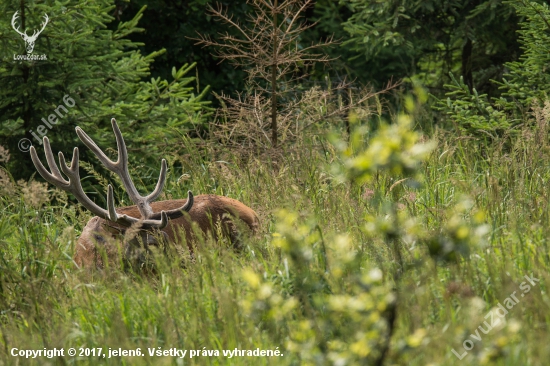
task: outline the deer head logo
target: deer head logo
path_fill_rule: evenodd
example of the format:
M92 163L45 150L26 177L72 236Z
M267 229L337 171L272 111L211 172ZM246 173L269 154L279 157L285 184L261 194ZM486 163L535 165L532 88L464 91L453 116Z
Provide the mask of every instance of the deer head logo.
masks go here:
M21 36L25 42L26 49L29 54L33 52L34 47L36 40L46 26L49 20L47 14L44 15L44 22L42 23L42 27L39 31L35 30L32 36L27 36L25 28L25 32L19 31L19 27L15 25L15 23L18 17L18 11L16 11L12 18L11 24L13 28L17 33L21 35Z

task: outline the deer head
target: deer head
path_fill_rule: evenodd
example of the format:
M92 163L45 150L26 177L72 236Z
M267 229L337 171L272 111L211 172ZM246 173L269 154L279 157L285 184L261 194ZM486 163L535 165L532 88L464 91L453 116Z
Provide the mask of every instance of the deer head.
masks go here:
M139 241L131 241L130 247L158 244L158 233L163 237L167 236L161 230L168 225L168 220L179 218L193 206L193 194L189 190L187 202L180 207L155 214L150 205L161 193L165 184L167 167L166 160L162 159L159 179L153 192L146 196L141 196L135 187L128 170L128 157L125 143L115 119L113 117L112 124L116 139L118 151L118 158L116 162L111 161L85 132L80 128L76 126L76 132L83 143L90 148L106 168L118 175L128 195L139 211L141 218L132 217L125 214L118 214L115 208L112 185L108 185L107 196L107 209L103 209L93 202L84 192L80 181L79 170L79 148L74 148L72 160L69 167L66 162L63 153L59 151L59 165L61 169L69 179L68 181L62 176L56 163L47 137L43 138L46 159L51 172L43 166L34 148L30 148L31 158L37 170L44 179L55 186L74 195L77 200L86 208L97 216L124 228L135 227L139 233Z
M15 23L18 17L18 10L13 15L11 23L12 27L23 39L25 43L26 49L29 54L33 52L34 47L36 40L48 23L49 19L46 13L44 16L44 22L42 23L42 27L39 31L35 30L32 36L28 36L26 32L27 30L23 32L20 31L18 26L16 27Z

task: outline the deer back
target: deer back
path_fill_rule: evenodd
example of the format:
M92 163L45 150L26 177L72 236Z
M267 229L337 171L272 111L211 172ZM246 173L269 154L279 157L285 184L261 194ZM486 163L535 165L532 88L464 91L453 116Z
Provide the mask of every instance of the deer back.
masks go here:
M235 218L243 222L252 232L256 232L259 225L259 220L255 211L237 200L223 196L211 195L200 195L194 197L194 202L190 211L181 217L170 220L164 230L168 244L178 242L180 235L184 235L188 247L191 252L196 241L196 233L193 228L194 222L204 234L210 234L217 239L218 225L236 248L240 246L238 226L235 222ZM123 238L126 233L127 228L96 216L89 221L83 231L77 243L74 259L77 265L85 267L96 267L103 268L105 257L109 262L116 261L123 248L121 247ZM187 199L160 201L151 203L151 208L154 213L176 209L186 204ZM117 214L140 218L140 212L136 206L117 208Z

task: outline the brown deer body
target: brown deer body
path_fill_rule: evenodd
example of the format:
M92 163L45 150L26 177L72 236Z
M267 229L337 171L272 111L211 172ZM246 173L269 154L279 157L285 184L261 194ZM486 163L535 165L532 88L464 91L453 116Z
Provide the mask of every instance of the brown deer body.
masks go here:
M251 209L237 200L226 197L214 195L200 195L193 198L193 205L188 214L181 217L169 220L168 224L163 230L166 240L170 243L178 242L182 239L179 235L183 235L191 254L193 250L193 244L196 240L196 232L193 227L194 222L204 235L210 234L216 239L216 230L213 226L219 223L223 232L236 247L240 246L238 226L233 222L234 218L239 218L253 233L258 229L259 221L255 212ZM116 262L122 249L127 259L131 257L138 257L142 251L140 246L136 252L135 248L136 242L126 243L124 248L117 247L121 243L119 236L124 236L126 228L96 216L89 220L78 241L74 258L75 262L78 266L104 268L103 251L110 262ZM150 206L155 214L161 210L170 210L185 205L187 200L154 201ZM117 208L118 214L125 214L132 217L139 217L140 213L136 206ZM147 236L146 246L157 245L153 238Z
M169 245L183 238L192 253L197 233L194 229L195 224L204 235L209 233L216 239L219 232L228 237L235 246L239 246L239 233L237 221L242 221L251 231L256 231L259 224L258 216L252 209L238 201L227 197L212 195L200 195L195 198L189 190L187 200L173 200L154 202L161 193L165 183L167 166L166 161L162 160L160 176L154 191L146 196L141 196L137 191L129 174L127 150L121 133L115 120L111 119L118 147L118 158L116 162L111 161L84 131L77 127L76 131L79 137L95 154L105 167L118 175L134 206L115 209L112 186L108 185L107 200L107 210L98 206L86 196L80 184L78 147L74 149L73 156L70 166L66 164L63 154L59 152L59 163L61 170L70 180L65 180L55 162L47 136L43 140L46 157L51 173L42 164L33 146L30 150L31 157L35 166L42 177L59 188L73 194L82 205L96 215L86 225L77 243L74 259L77 266L105 268L105 259L113 266L119 261L120 255L135 268L141 266L144 254L148 254L151 246L159 246L165 243Z

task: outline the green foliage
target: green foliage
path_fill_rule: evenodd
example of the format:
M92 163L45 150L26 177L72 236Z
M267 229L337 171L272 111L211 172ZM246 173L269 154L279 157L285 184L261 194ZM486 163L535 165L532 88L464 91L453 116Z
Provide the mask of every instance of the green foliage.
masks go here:
M350 180L360 183L370 182L379 171L387 171L399 177L414 177L417 173L422 161L426 158L434 147L432 143L419 143L420 134L412 130L414 110L418 107L415 103L424 104L427 99L427 94L419 85L415 84L416 99L411 96L405 98L405 107L407 112L399 115L394 123L389 125L382 123L374 136L370 136L368 125L359 125L358 115L352 112L349 116L350 124L353 128L349 141L349 144L333 136L333 140L340 152L343 162L344 172Z
M512 127L514 123L508 117L507 113L489 102L487 94L479 94L475 88L471 91L463 81L462 77L458 81L451 72L450 74L453 84L446 84L445 87L449 90L446 94L447 100L438 100L438 104L434 108L445 112L454 125L458 127L466 133L475 134L485 133L495 139L500 134Z
M289 263L288 270L280 275L292 283L290 295L281 294L271 281L266 281L250 270L245 271L243 276L253 290L249 298L243 302L244 308L256 319L265 323L271 331L276 342L281 329L288 334L286 348L299 356L301 365L340 363L348 364L369 363L380 357L381 334L388 331L384 316L389 307L394 306L394 299L388 286L382 280L382 272L376 268L368 270L361 268L363 253L357 250L350 237L343 235L324 238L321 229L313 222L300 223L299 216L294 212L282 211L277 214L277 225L275 229L273 245L281 248Z
M112 137L109 127L110 118L117 117L124 126L132 126L135 132L135 140L143 145L152 139L163 140L168 144L178 141L180 135L204 123L206 101L201 101L208 89L196 97L189 85L195 78L186 76L195 65L183 65L172 73L173 81L154 79L148 82L142 80L150 75L149 69L154 58L162 54L164 49L145 56L135 49L140 45L127 39L128 34L143 31L136 26L145 9L141 8L130 21L119 23L114 31L106 27L114 18L108 14L115 8L111 0L91 0L83 2L27 4L18 2L4 2L1 6L2 14L9 14L0 21L0 38L3 45L1 52L0 79L3 87L0 91L0 113L1 117L0 144L9 147L12 152L17 151L18 140L25 137L39 145L31 131L38 135L45 134L53 141L54 148L67 152L79 144L74 131L77 125L90 132L101 144ZM14 61L13 56L25 53L23 39L10 27L11 15L22 6L27 10L20 21L27 21L25 28L32 29L29 21L41 18L45 12L49 17L49 22L36 41L35 54L46 54L47 61ZM22 153L14 156L11 163L18 166L16 177L29 177L34 170L27 155ZM59 106L63 106L57 124L48 130L44 122ZM75 102L74 108L65 108L64 100L67 96ZM166 124L173 128L169 133L164 132Z
M548 305L550 214L550 171L547 166L550 159L550 101L542 101L546 91L525 85L521 79L545 80L544 53L537 56L534 48L511 71L502 98L492 107L487 96L453 79L450 113L467 133L492 133L496 143L482 146L475 140L433 128L427 137L415 128L432 124L422 119L427 94L413 82L415 95L404 99L403 112L374 129L372 120L380 120L381 103L373 115L367 102L343 120L330 103L318 103L317 90L311 90L313 97L300 105L300 113L289 118L289 126L314 126L320 130L328 125L349 126L348 133L335 132L328 141L319 132L284 146L283 154L268 153L247 159L222 147L215 140L198 154L197 145L185 137L175 149L169 145L190 128L198 126L207 111L191 90L193 64L171 69L173 82L156 77L147 82L151 59L117 43L130 27L111 40L93 14L106 16L102 9L87 2L64 8L74 29L63 34L59 12L38 39L35 52L77 45L88 66L79 65L78 53L70 60L58 55L51 63L12 63L9 58L2 61L0 73L10 85L0 91L2 111L15 114L0 127L24 131L15 109L34 111L22 98L40 102L41 95L55 94L36 112L50 114L68 92L77 103L67 114L67 125L79 123L102 145L115 139L103 128L103 118L118 116L124 129L136 128L126 141L130 151L148 152L162 149L169 163L166 198L181 198L188 191L226 195L238 199L259 212L261 226L258 235L243 239L243 248L238 253L210 239L198 240L192 260L157 253L158 273L148 276L127 272L117 267L98 271L77 269L72 259L76 238L91 215L72 205L64 194L32 179L16 180L21 168L18 149L0 149L0 363L126 364L269 365L369 364L380 365L542 365L550 357ZM10 350L56 348L141 349L146 357L76 357L24 359L12 356ZM284 356L267 358L209 356L182 359L148 356L147 348L194 350L279 349ZM541 19L547 18L547 8L521 1L526 18L530 14L538 25L527 32L524 40L544 40ZM515 293L519 300L488 333L478 330L494 320L485 316ZM0 40L12 51L23 47L6 20L0 20ZM65 123L47 134L58 144L66 132L68 146L73 146L74 132L64 130ZM517 292L526 275L541 279L528 293ZM35 91L20 86L25 66L34 81ZM89 80L68 72L54 74L58 62L62 71L76 64ZM109 182L89 164L82 167L104 186ZM453 352L463 353L464 340L472 340L473 347L461 361ZM512 125L518 130L502 141L498 133ZM141 166L131 165L132 175L147 181ZM88 55L82 42L106 52ZM88 40L89 34L105 35L100 45ZM517 113L522 107L533 105L533 115ZM91 19L89 23L77 22L79 11ZM31 122L46 116L30 114ZM198 8L206 1L189 2ZM153 157L137 156L142 163Z
M351 179L360 183L370 182L380 170L386 170L397 176L406 176L414 175L422 161L429 153L434 146L429 144L418 144L418 134L411 130L412 120L410 116L400 115L396 123L391 125L382 124L377 134L368 140L368 148L361 150L364 136L363 131L356 131L351 137L351 144L341 152L346 159L344 163L347 171ZM351 115L349 119L353 122L355 116Z
M550 73L548 66L550 59L550 10L548 4L544 3L540 4L534 1L522 0L508 2L524 20L520 24L521 28L518 32L520 36L519 41L522 47L523 52L518 61L510 62L506 64L508 71L499 85L503 91L503 97L496 103L509 110L520 108L523 112L530 107L535 100L542 101L548 98L550 87Z
M436 259L451 262L456 262L460 260L460 256L464 258L468 258L473 248L477 248L484 247L486 237L490 230L486 222L486 218L483 211L473 209L474 205L473 201L467 197L461 197L457 204L449 208L446 215L447 220L438 232L431 236L426 240L430 255Z
M462 198L446 211L446 221L434 231L420 224L420 217L409 216L395 201L389 200L377 205L383 195L382 190L372 190L370 200L374 207L372 214L367 214L359 225L365 240L385 246L391 254L391 262L385 266L385 273L369 264L367 252L364 246L346 234L326 235L318 223L288 210L282 210L277 214L273 245L281 249L288 268L277 276L265 279L251 270L246 270L243 275L253 290L243 305L253 318L263 323L276 342L285 338L280 334L286 334L287 348L299 356L301 364L385 364L391 340L394 336L400 303L404 295L402 285L403 278L415 264L407 255L419 256L428 253L433 259L447 263L457 263L468 259L471 248L476 249L483 243L489 230L482 212L475 211L472 200ZM371 138L365 139L368 134L363 128L354 128L348 143L336 140L335 144L340 151L341 168L348 179L356 184L372 183L382 174L402 179L392 185L390 192L397 185L406 181L411 186L420 188L419 181L423 180L421 169L435 147L435 142L419 142L420 135L412 129L412 114L427 98L425 91L416 85L416 101L411 96L405 100L407 114L400 114L393 125L382 125ZM399 352L402 357L425 341L426 329L419 327L410 336L401 338L402 348ZM423 249L407 251L404 247L413 243L423 243ZM356 115L349 118L354 122Z
M236 253L208 240L197 245L194 261L186 261L184 269L175 258L158 258L158 276L138 276L113 267L100 272L76 269L72 260L76 238L91 214L56 199L47 187L14 182L5 166L7 151L0 151L2 188L17 189L0 193L0 247L2 254L0 277L1 338L0 360L7 364L15 362L10 348L94 347L131 349L153 347L191 349L279 349L284 356L277 358L205 357L182 360L196 365L307 364L348 360L347 365L378 360L389 335L391 311L395 310L392 334L384 364L411 365L517 364L541 365L550 355L544 345L548 337L547 292L549 261L547 239L550 234L548 170L550 108L538 112L536 131L523 127L520 135L511 137L514 148L504 152L497 143L480 152L477 142L439 131L429 139L437 142L432 153L421 158L414 175L423 185L409 186L380 163L378 172L363 170L371 179L363 185L339 181L329 170L332 164L349 160L325 140L313 140L288 151L275 162L273 157L252 159L243 164L241 156L226 151L223 157L200 158L191 144L179 155L168 156L170 162L166 193L168 197L183 197L186 191L221 194L236 198L255 209L262 220L259 235L245 240L242 251ZM487 312L510 295L531 271L541 280L539 287L525 295L498 326L482 338L462 361L455 357L451 349L461 352L462 342L484 323ZM124 357L99 360L95 357L63 358L65 362L85 364L173 364L177 359L144 356L140 358ZM412 148L423 140L417 131L394 129L396 136L416 134ZM357 157L369 149L368 140L379 136L374 131L354 153ZM38 359L25 361L30 364L59 363L63 360ZM397 155L406 172L404 155ZM434 239L442 248L432 248Z
M148 32L133 33L128 38L141 44L139 48L145 55L158 50L158 45L162 45L166 52L156 57L151 69L152 76L164 79L169 79L173 65L198 63L199 67L196 71L196 75L199 79L201 85L210 85L216 93L223 93L235 96L237 92L243 90L246 77L245 72L226 62L220 62L219 58L211 55L211 50L197 45L190 37L195 37L199 34L215 37L220 33L236 34L233 30L220 23L207 12L207 5L216 6L216 0L185 0L163 1L135 0L117 3L121 21L127 21L133 18L135 13L144 6L148 7L139 23ZM229 10L235 19L239 21L245 19L249 10L246 0L232 0ZM206 98L216 103L215 97L207 94Z
M354 13L342 24L351 37L343 43L350 46L368 60L378 60L379 71L393 70L393 77L413 76L417 75L426 86L438 88L446 81L449 72L460 72L469 86L475 86L480 90L487 90L489 78L498 78L502 72L504 62L513 60L518 51L515 32L517 24L513 8L500 1L487 0L483 1L445 0L391 0L387 1L371 0L344 0Z
M446 94L447 100L438 102L437 109L443 110L458 127L469 133L476 134L488 134L493 138L514 127L522 121L522 117L536 101L543 101L548 97L549 74L547 68L550 50L548 46L550 39L548 32L550 28L550 10L548 5L526 0L507 2L517 13L523 19L520 23L521 28L519 41L524 52L518 61L510 62L505 64L508 70L501 82L493 81L502 91L502 95L498 98L489 99L486 94L479 94L474 87L471 91L464 83L462 77L459 82L451 73L452 84L444 86L449 90Z
M421 169L423 162L427 160L435 146L435 142L419 142L420 134L412 130L413 114L427 99L427 93L417 84L415 88L416 98L410 97L405 98L405 107L408 112L398 115L396 123L389 126L383 125L368 141L366 145L362 145L366 134L364 129L357 129L351 134L349 146L339 141L343 166L350 180L356 183L371 183L381 172L386 171L391 175L399 179L392 187L401 183L418 188L423 180ZM388 202L381 206L381 217L369 216L366 219L369 236L383 235L388 245L394 245L399 241L417 241L426 243L432 256L438 259L457 260L459 254L469 255L469 245L478 245L486 231L483 225L483 213L474 214L470 224L462 218L469 216L473 205L465 196L452 209L448 222L436 232L430 232L417 226L414 222L415 218L411 218L402 212L398 212L397 202ZM401 259L400 249L396 246L394 251L400 266L404 265ZM380 197L381 192L372 191L372 195Z

